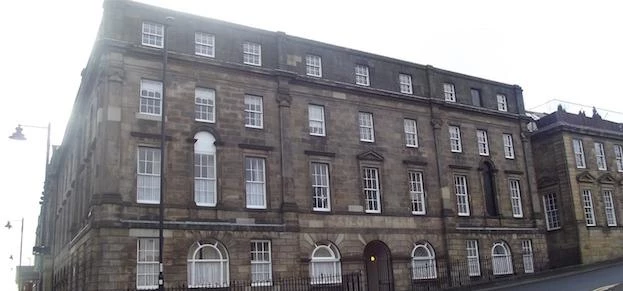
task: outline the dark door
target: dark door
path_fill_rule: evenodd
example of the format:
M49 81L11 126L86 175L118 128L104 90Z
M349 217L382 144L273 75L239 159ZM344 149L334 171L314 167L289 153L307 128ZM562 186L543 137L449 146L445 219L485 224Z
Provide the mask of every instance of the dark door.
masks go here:
M394 289L393 274L391 256L389 249L382 241L372 241L365 246L364 253L364 257L366 269L366 274L368 289L370 291L393 291Z

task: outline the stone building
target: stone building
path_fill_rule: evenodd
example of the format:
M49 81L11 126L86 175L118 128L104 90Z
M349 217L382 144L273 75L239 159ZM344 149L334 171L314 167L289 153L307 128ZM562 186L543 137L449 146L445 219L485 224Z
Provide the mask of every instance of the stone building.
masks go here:
M56 151L47 178L40 242L51 251L43 257L43 287L59 290L108 290L157 287L161 112L166 100L164 183L164 282L221 286L234 279L268 285L274 277L328 277L360 271L369 290L406 290L414 282L433 280L444 274L459 274L452 262L468 263L463 279L528 273L548 263L542 259L547 253L540 199L537 193L526 126L531 119L526 116L520 87L264 30L252 28L122 0L105 1L101 27L78 92L62 146Z
M541 198L546 219L547 238L550 262L553 267L582 263L590 263L623 257L623 233L619 211L623 205L621 197L623 164L623 125L602 119L595 109L591 118L583 112L576 114L568 113L560 106L558 110L537 120L538 129L532 136L533 155L535 160L534 165L538 183L538 191Z

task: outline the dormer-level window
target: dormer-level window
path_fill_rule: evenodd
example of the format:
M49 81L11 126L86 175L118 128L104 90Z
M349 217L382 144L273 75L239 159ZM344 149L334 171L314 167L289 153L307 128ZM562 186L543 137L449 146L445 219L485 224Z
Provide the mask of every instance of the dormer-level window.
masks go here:
M443 85L445 101L452 102L456 102L455 88L454 84L448 83L444 83Z
M367 66L361 65L356 65L355 68L355 80L357 85L368 86L370 85L369 76L369 69Z
M243 45L243 63L245 64L257 66L261 66L261 45L256 43L248 42L244 42Z
M163 48L164 36L164 26L161 24L150 22L143 22L142 27L142 45L158 48Z
M497 100L498 110L501 111L507 112L508 110L507 105L507 101L506 96L502 94L498 94L497 96Z

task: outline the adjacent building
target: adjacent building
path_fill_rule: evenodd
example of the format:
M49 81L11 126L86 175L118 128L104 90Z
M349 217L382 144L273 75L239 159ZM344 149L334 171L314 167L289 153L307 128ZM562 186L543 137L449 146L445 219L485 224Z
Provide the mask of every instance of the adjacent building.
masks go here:
M41 263L43 290L91 290L148 289L158 287L158 228L161 174L164 178L164 269L166 284L183 283L193 286L225 286L232 280L247 280L252 285L270 285L274 278L292 276L321 278L311 284L339 283L339 274L361 272L368 290L408 290L412 285L449 275L467 282L483 277L529 273L548 265L541 196L537 191L526 116L520 87L291 36L281 32L266 31L122 0L105 1L101 27L78 92L62 146L55 153L49 168L38 243L48 247ZM166 107L165 148L160 147L161 116Z

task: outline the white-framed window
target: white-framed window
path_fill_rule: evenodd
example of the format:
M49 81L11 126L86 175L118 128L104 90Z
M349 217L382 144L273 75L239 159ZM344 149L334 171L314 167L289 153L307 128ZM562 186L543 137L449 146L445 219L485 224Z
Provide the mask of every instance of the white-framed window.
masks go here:
M468 193L467 179L466 176L460 175L454 175L455 189L457 204L457 212L459 216L470 216L469 200Z
M504 112L508 111L507 104L507 99L505 95L501 94L497 94L497 106L499 111L504 111Z
M546 226L548 231L551 230L560 229L561 225L560 224L560 220L557 203L557 198L555 193L551 193L543 196L543 203L545 211L546 219Z
M523 264L525 273L534 273L534 263L532 245L531 240L522 240L521 242L522 248Z
M573 147L576 163L576 167L579 168L586 168L585 158L584 153L583 147L582 140L578 139L573 139Z
M209 57L215 57L215 39L214 35L203 32L195 32L195 54L197 55Z
M329 165L325 163L319 163L313 162L311 165L313 201L313 211L330 211L330 195L329 172Z
M316 246L311 255L310 265L310 269L311 285L339 283L342 281L340 255L338 249L332 244L320 244Z
M479 155L484 156L489 156L489 150L487 132L483 130L477 130L477 138Z
M513 217L518 218L524 217L523 216L520 186L519 180L515 179L510 179L509 182L510 189L511 203Z
M615 209L612 192L611 190L604 190L603 193L606 218L607 226L617 226L617 223Z
M204 122L215 123L215 90L206 88L195 88L195 120Z
M411 94L413 93L412 84L412 79L411 75L405 74L399 74L399 78L400 92L403 93L407 94Z
M617 171L619 172L623 172L623 147L620 145L614 145L614 150L616 161Z
M412 210L412 214L419 215L426 215L426 205L424 188L423 181L423 176L422 172L416 171L408 171L409 181L409 188L411 200Z
M271 242L267 240L251 240L251 276L252 286L272 286L272 271L271 248Z
M360 141L369 142L374 142L375 138L374 137L374 130L373 117L372 113L364 112L359 112L359 121L360 137Z
M513 139L511 134L503 134L504 151L505 157L505 158L510 159L514 159L515 157L514 150Z
M604 148L602 143L595 142L594 145L595 149L595 153L597 164L599 170L607 170L607 167L605 153Z
M196 241L190 249L187 260L188 287L203 287L208 288L229 287L229 262L227 250L220 242L202 244Z
M247 208L263 209L267 208L266 193L265 160L263 158L249 157L245 157L245 174L246 196L246 200Z
M249 95L245 95L244 99L245 107L244 114L245 112L245 127L256 128L263 128L263 98L260 96Z
M405 142L407 147L418 147L418 143L417 126L416 120L410 119L404 119L404 124Z
M163 48L164 34L164 27L162 24L150 22L142 22L142 45L159 48Z
M193 137L196 141L194 145L194 193L196 205L203 206L215 206L217 201L217 191L216 154L215 139L213 135L207 132L199 132Z
M311 55L307 55L306 58L306 74L310 76L317 77L322 77L322 70L321 57L319 56Z
M475 276L479 276L481 275L479 258L478 241L476 240L467 240L466 242L466 246L468 266L468 274L473 277Z
M141 238L137 240L137 250L136 287L140 290L158 288L159 264L159 259L158 238Z
M594 212L592 198L592 194L590 190L589 189L585 189L583 190L582 191L582 200L585 217L586 225L589 226L594 226L596 225Z
M137 203L160 204L160 162L161 154L159 148L139 147L137 154Z
M450 140L451 152L462 152L462 146L461 139L460 128L456 126L449 126L449 134Z
M452 102L456 102L456 99L455 88L454 84L448 83L444 83L443 86L444 91L444 95L445 101Z
M140 97L139 112L141 113L153 115L161 115L162 89L163 87L162 82L142 79L140 83Z
M363 175L363 192L365 199L365 213L381 213L380 190L378 170L375 168L365 167L362 169Z
M245 64L257 66L261 66L261 45L257 43L248 42L244 42L243 45L243 63Z
M498 242L493 245L491 253L492 255L492 269L494 275L500 275L513 274L512 256L509 248L506 243L502 242Z
M325 136L325 126L324 107L319 105L309 105L308 108L309 127L309 131L310 135L319 136Z
M432 279L437 278L436 262L434 249L432 247L429 243L419 243L415 244L411 254L412 258L412 279L417 280L428 279Z
M369 86L370 85L369 74L369 69L367 66L361 65L356 65L355 68L355 81L357 85Z

